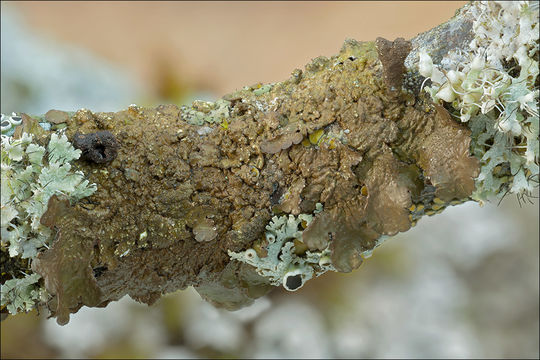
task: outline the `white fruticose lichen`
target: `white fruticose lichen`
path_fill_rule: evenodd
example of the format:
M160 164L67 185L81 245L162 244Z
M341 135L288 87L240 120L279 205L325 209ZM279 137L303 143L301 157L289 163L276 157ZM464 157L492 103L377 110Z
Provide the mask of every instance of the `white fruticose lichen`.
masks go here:
M264 249L266 253L265 256L260 256L255 249L248 249L243 252L228 252L231 258L254 266L260 275L269 279L271 284L276 286L283 285L288 291L294 291L302 287L305 282L330 270L335 271L330 259L330 252L329 248L316 252L299 250L299 245L303 245L302 240L302 232L313 219L313 214L301 214L297 216L292 215L274 216L266 228ZM318 203L315 213L322 211L322 205Z
M539 92L537 79L539 72L538 61L539 47L538 3L526 1L513 2L503 1L484 1L471 3L468 14L474 18L473 26L474 38L469 45L470 51L451 52L443 58L440 65L434 65L430 56L424 52L419 54L419 71L421 75L431 80L431 86L425 88L434 101L443 101L451 105L462 122L467 122L472 131L471 151L481 160L481 171L476 181L476 190L471 197L481 203L492 196L501 197L508 193L514 193L520 196L530 195L534 185L538 183L539 157L539 112L538 108Z
M81 171L73 171L70 163L80 157L81 151L73 147L64 134L52 133L47 148L34 142L32 134L23 133L18 139L2 134L1 143L1 244L2 251L7 251L10 257L30 260L36 257L40 250L49 246L53 236L52 230L40 223L41 218L47 209L49 199L54 195L64 195L73 203L96 192L96 184L90 184ZM8 310L14 314L18 309L29 310L29 306L38 296L34 288L39 278L37 274L21 274L25 277L18 278L19 274L10 274L16 278L6 281L2 286L2 305L7 304Z

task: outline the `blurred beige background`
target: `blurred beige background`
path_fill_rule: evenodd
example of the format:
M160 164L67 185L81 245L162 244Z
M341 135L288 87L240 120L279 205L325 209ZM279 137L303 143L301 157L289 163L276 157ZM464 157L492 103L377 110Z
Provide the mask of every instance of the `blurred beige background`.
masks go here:
M358 270L350 274L325 274L291 295L280 287L251 307L232 313L214 309L190 289L163 297L155 306L147 307L126 298L103 309L81 309L65 328L32 313L11 318L1 323L1 357L133 358L138 357L180 358L214 357L289 358L383 358L387 357L426 358L517 357L538 358L538 202L521 206L510 196L499 206L491 203L482 208L472 203L450 208L436 217L422 219L414 229L386 241ZM2 60L2 79L11 77L15 85L2 82L2 111L26 111L43 112L51 108L91 107L112 99L106 106L109 111L126 108L131 103L153 105L168 101L182 103L194 97L215 98L248 84L282 81L296 68L302 68L315 56L337 54L345 38L373 41L377 36L410 38L449 19L463 2L70 2L2 2ZM65 54L84 52L84 56L72 58ZM23 73L30 73L30 80L24 80ZM100 64L91 67L85 59ZM71 94L77 99L65 101Z
M294 68L301 67L318 55L330 56L338 52L345 38L373 41L378 35L390 39L398 37L410 38L449 19L465 1L407 1L389 2L377 1L355 2L326 1L272 2L265 1L171 2L152 1L120 2L51 2L47 1L39 2L27 1L13 4L25 17L30 28L61 41L84 47L132 72L160 95L167 90L167 78L172 75L179 82L200 90L210 90L222 95L238 88L258 82L274 82L286 79Z

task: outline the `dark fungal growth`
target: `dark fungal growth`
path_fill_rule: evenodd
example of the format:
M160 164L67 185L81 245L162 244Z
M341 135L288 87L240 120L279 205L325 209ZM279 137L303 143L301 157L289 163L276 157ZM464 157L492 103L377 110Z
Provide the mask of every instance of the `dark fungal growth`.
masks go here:
M73 146L82 151L82 158L96 163L105 163L110 162L116 158L119 145L112 133L108 131L96 131L98 132L87 134L75 134L73 141Z

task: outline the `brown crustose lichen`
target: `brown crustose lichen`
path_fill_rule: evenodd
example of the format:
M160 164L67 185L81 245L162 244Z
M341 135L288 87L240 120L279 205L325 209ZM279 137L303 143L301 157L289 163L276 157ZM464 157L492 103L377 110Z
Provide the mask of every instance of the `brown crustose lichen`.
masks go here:
M173 104L151 108L134 107L115 113L95 113L82 109L69 118L66 135L87 148L91 137L108 132L118 143L115 157L104 156L108 161L79 161L78 166L98 188L93 195L74 205L70 213L56 220L58 238L50 249L39 255L37 267L45 278L46 287L56 298L57 305L50 308L66 321L66 310L75 311L82 305L102 305L127 295L150 305L163 294L193 285L205 299L231 310L246 305L273 287L249 265L230 260L227 251L241 251L259 244L271 216L283 213L313 213L316 203L322 203L325 209L317 214L300 239L310 250L330 247L332 262L337 270L347 272L361 265L364 252L374 248L381 237L409 229L424 211L467 199L474 187L472 180L478 173L478 162L468 154L469 130L449 118L444 108L436 108L420 100L404 103L406 96L393 96L388 86L395 92L403 68L386 60L397 47L383 46L377 50L375 43L347 40L338 56L316 58L302 71L296 70L290 79L265 87L248 87L223 97L230 103L227 120L213 119L201 126L187 123L183 110ZM71 283L59 273L70 269L81 274L81 282ZM90 286L91 293L78 293L84 284Z

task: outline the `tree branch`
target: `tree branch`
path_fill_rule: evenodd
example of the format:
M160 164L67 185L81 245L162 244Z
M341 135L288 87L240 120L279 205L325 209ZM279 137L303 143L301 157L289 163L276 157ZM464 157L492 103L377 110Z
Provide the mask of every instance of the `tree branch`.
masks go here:
M135 106L115 113L95 113L85 108L73 113L52 110L43 116L2 117L2 312L16 313L44 303L62 325L82 306L103 306L126 295L150 305L163 294L193 286L207 301L230 310L245 306L280 284L293 292L310 279L330 270L350 273L386 238L414 226L420 217L439 213L447 207L471 200L484 201L488 197L510 191L524 195L538 178L538 74L522 66L526 59L505 59L496 73L491 74L490 49L482 46L475 14L496 17L495 11L504 12L521 27L539 9L522 5L505 6L475 3L463 7L452 20L411 40L363 42L348 39L335 57L319 57L281 83L245 87L214 102L195 101L191 106L161 105L154 109ZM503 106L487 108L483 91L502 82L506 86L501 92L513 93L514 79L522 79L523 91L515 112L522 130L517 133L497 127L514 98L497 98ZM502 140L506 141L496 161L486 155ZM520 38L514 27L516 42L537 46L538 39ZM480 48L486 55L483 68L473 61ZM527 48L526 60L538 64L538 53ZM457 66L450 62L457 53L468 58ZM427 76L432 80L427 94L420 88ZM462 99L473 96L474 109ZM469 114L467 123L452 118ZM441 92L452 84L450 96ZM518 184L519 170L526 179Z

